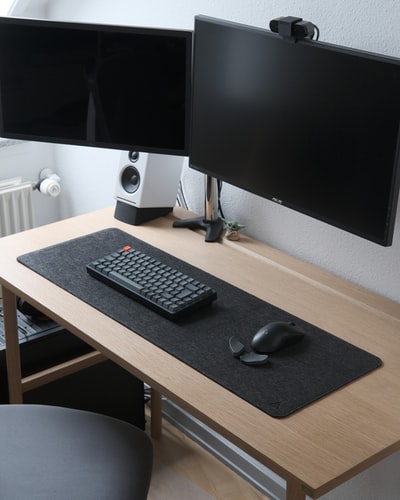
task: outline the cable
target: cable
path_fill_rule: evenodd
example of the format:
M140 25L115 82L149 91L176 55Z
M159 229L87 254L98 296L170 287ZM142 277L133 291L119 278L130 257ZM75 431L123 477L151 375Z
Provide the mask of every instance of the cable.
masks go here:
M315 31L312 37L312 39L316 41L319 40L320 32L320 31L317 25L313 24L313 26ZM315 39L314 37L315 34Z
M224 219L225 217L222 209L221 200L221 194L223 185L223 181L222 181L218 179L217 181L218 191L218 208L221 218Z
M182 180L180 180L179 185L177 196L177 200L178 206L188 209L188 207L185 195L184 193Z

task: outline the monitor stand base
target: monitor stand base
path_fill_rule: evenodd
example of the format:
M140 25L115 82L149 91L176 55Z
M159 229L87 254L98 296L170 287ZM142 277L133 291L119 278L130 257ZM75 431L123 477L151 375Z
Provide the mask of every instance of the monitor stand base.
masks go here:
M196 218L188 219L184 220L174 221L173 227L177 227L193 229L203 229L206 231L205 240L207 242L215 242L219 240L221 236L224 229L224 224L221 218L217 218L213 220L207 220L203 217L198 217Z

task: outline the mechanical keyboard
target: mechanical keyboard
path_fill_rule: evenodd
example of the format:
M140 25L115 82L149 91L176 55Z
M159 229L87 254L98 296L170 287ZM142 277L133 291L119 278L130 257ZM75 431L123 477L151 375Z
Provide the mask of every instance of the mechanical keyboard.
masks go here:
M216 291L207 285L198 281L174 268L169 266L150 256L129 246L125 246L121 249L92 262L86 266L87 272L92 276L169 319L177 319L201 307L211 303L217 296Z

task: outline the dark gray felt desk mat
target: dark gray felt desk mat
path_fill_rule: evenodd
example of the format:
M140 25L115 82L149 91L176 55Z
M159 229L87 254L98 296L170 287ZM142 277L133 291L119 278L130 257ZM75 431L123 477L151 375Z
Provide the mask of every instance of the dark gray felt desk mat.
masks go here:
M144 337L273 417L284 417L374 369L381 365L381 361L376 357L243 291L141 241L118 229L111 228L18 257L20 262ZM176 323L166 319L89 276L84 268L87 263L128 244L147 253L214 287L218 294L218 299L213 304ZM233 358L228 347L228 338L233 335L239 337L248 345L253 335L262 325L275 320L293 320L304 327L307 334L305 340L278 353L270 356L270 362L264 366L250 367Z

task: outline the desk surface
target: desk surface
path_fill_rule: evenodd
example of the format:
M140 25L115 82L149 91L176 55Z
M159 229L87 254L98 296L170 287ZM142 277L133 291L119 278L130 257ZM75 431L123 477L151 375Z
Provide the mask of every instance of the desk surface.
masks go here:
M0 239L0 283L6 288L27 300L107 356L200 419L288 481L292 489L292 498L304 498L304 492L315 498L327 492L400 448L400 305L356 286L246 237L239 242L224 241L220 244L204 243L204 233L171 227L172 215L140 226L130 226L115 220L110 208ZM17 262L16 256L108 227L118 227L281 308L378 356L383 360L384 366L287 418L277 420L270 417L168 354ZM181 217L187 214L177 208L174 215Z

